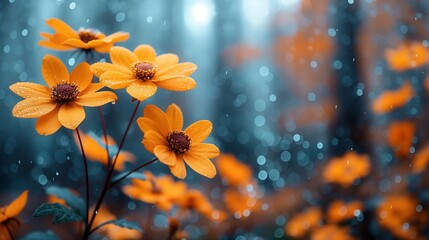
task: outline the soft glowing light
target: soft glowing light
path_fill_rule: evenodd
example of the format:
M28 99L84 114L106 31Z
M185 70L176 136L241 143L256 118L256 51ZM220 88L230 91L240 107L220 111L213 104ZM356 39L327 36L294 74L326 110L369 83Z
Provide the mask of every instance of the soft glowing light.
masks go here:
M211 21L215 13L214 7L212 2L208 0L202 1L197 1L191 0L193 1L188 1L187 7L189 5L188 12L185 16L185 20L188 27L192 29L193 28L194 29L208 25Z

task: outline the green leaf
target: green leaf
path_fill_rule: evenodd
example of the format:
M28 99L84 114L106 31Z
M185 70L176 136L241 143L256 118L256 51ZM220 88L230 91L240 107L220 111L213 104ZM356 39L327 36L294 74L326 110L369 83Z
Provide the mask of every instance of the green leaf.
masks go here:
M143 180L146 180L146 176L142 173L136 172L131 173L129 176L125 177L128 179L131 178L135 178ZM129 173L127 172L122 172L124 173L119 174L113 178L113 182L121 178L127 174Z
M56 203L43 203L40 207L36 209L35 214L34 212L33 217L37 217L51 215L55 217L51 220L53 224L57 224L63 222L70 222L81 221L83 220L82 216L77 213L71 209L63 205Z
M113 224L120 227L125 228L137 230L141 232L143 232L143 229L141 229L140 225L137 223L133 221L129 221L124 219L118 219L110 221L107 223Z
M49 230L50 231L44 232L39 231L37 232L33 232L27 235L20 240L24 240L57 240L61 240L56 234Z
M69 189L56 186L50 186L46 188L46 193L50 195L54 195L59 198L64 200L69 207L70 207L77 212L80 216L84 217L86 213L86 209L84 200L81 198L72 193Z

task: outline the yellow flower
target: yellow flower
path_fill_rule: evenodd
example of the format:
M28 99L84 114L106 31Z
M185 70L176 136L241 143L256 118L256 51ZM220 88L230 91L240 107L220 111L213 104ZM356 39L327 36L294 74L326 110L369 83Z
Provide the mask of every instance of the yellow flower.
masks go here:
M37 132L42 135L49 135L54 133L62 126L71 129L76 129L85 117L85 112L82 106L94 107L103 105L109 102L115 101L118 97L113 93L109 91L96 92L104 86L98 83L91 83L93 75L89 69L89 64L85 62L81 63L72 71L70 75L65 65L57 58L51 55L47 55L43 58L42 65L42 72L44 79L48 86L27 82L21 82L11 85L10 88L14 93L26 99L16 104L12 111L13 116L23 118L37 118L36 127Z
M177 205L179 206L181 211L185 212L190 211L195 211L214 221L222 221L226 218L226 214L223 212L215 209L208 199L201 191L194 189L189 189L186 193L181 195L181 197L176 200Z
M19 220L15 218L24 208L27 202L28 194L28 190L26 190L17 198L8 205L0 208L0 239L11 240L15 239L15 235L14 237L12 233L16 231L20 224Z
M389 125L388 130L388 143L398 157L405 157L410 155L410 149L412 146L413 139L416 131L416 127L414 123L410 121L404 120L406 121L394 121Z
M289 221L285 226L285 232L289 235L296 238L301 238L306 235L307 232L312 229L316 228L321 223L322 217L322 212L320 208L314 207L310 207L312 208L308 208L305 212L298 214L289 220Z
M390 112L404 105L408 102L413 98L415 94L411 84L408 80L397 90L386 90L371 103L371 109L377 114L382 114Z
M252 169L247 165L237 159L234 155L230 154L223 154L217 158L216 163L217 167L222 178L226 180L229 185L234 186L244 186L251 183L252 179Z
M362 211L363 207L363 205L361 202L357 201L346 203L340 200L335 200L337 201L332 202L327 212L327 218L330 223L337 223L354 218L355 216L355 211Z
M220 154L219 150L214 144L202 143L209 135L212 129L212 123L207 120L202 120L194 123L182 131L183 121L183 116L180 108L177 105L173 104L168 107L166 112L153 105L147 105L144 111L144 116L139 118L137 122L144 135L143 144L146 149L157 157L159 161L167 165L175 176L182 179L186 177L186 173L185 162L195 171L200 174L209 178L213 178L216 174L216 169L210 158L216 157Z
M69 50L80 49L88 51L93 50L101 53L105 53L109 52L110 48L113 47L114 43L119 42L125 41L129 38L129 34L124 32L117 32L110 35L106 36L102 33L98 31L90 29L80 29L77 31L73 30L69 25L60 20L55 18L51 18L46 21L47 25L54 29L56 33L52 34L42 32L41 36L46 39L39 41L39 45L50 49L57 50Z
M311 235L311 240L327 240L325 239L334 240L351 240L356 239L349 235L349 228L345 227L340 227L336 225L327 225L320 228L315 229Z
M174 201L186 193L187 187L186 183L182 182L174 182L171 176L163 176L157 177L153 176L150 172L145 172L146 180L132 179L132 184L127 186L122 187L123 192L131 198L152 204L156 204L157 207L164 211L169 211L172 209Z
M419 67L427 63L429 59L427 47L426 47L420 42L407 42L403 43L395 49L387 49L385 52L385 56L388 63L391 69L398 71L402 71Z
M148 45L140 45L132 52L125 48L121 47L112 47L110 51L110 57L113 64L100 62L92 65L91 69L100 80L102 84L112 89L119 89L126 88L126 91L135 99L142 101L154 95L158 87L173 91L185 91L193 89L196 85L195 81L189 77L198 67L194 64L189 62L179 63L177 55L173 54L164 54L157 57L153 48Z

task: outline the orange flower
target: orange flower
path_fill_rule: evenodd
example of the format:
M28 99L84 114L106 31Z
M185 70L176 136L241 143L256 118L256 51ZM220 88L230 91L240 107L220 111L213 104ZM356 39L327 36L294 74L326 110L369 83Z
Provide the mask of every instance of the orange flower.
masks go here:
M328 221L332 223L337 223L354 218L355 216L355 212L358 211L362 211L363 206L361 202L357 201L346 203L340 200L339 200L332 202L329 208L327 213Z
M150 172L145 172L146 180L132 179L132 184L127 186L122 187L123 192L131 198L142 201L147 203L154 204L159 208L164 211L170 211L172 208L175 200L184 195L187 189L187 185L183 182L174 182L171 176L163 176L157 177L153 176Z
M257 196L251 196L251 194L247 193L242 193L235 190L229 189L225 191L224 196L224 200L229 211L235 215L235 216L244 217L248 217L252 212L260 208L260 203L256 197Z
M413 173L420 173L427 169L429 162L429 145L418 151L412 161L411 167Z
M341 157L337 157L330 160L330 161L324 169L323 176L326 182L335 183L341 184L342 186L347 187L351 185L356 179L366 176L369 172L371 168L369 158L365 155L360 155L354 152L355 151L350 151Z
M393 122L389 125L388 132L388 144L392 147L395 152L396 156L402 157L406 156L410 154L410 148L412 145L412 141L415 134L415 126L413 122L409 121L396 121L398 122Z
M98 138L95 134L91 133L87 134L81 132L80 134L86 157L90 160L102 163L102 164L107 165L108 163L107 153L106 153L104 137ZM132 153L125 151L121 150L115 164L115 169L120 171L124 169L125 162L135 162L135 157ZM108 140L110 159L114 159L113 154L117 154L117 147L114 139L108 136ZM74 137L76 144L79 145L79 141L75 133Z
M301 238L311 229L315 228L320 224L322 217L322 213L320 209L316 207L313 207L309 208L304 212L294 216L294 217L289 220L285 227L285 232L289 235L296 238Z
M117 98L114 93L107 91L98 92L103 86L98 83L91 83L93 76L89 69L89 65L85 62L81 63L72 71L70 75L65 65L57 58L51 55L47 55L43 58L42 65L42 72L44 79L49 87L29 82L21 82L11 85L10 88L14 93L24 98L24 100L15 105L12 111L14 117L29 118L38 118L36 122L36 129L39 134L44 135L49 135L54 133L62 126L71 129L76 129L86 116L82 106L94 107L115 101Z
M246 185L250 183L252 179L252 171L250 167L236 159L235 155L229 154L223 154L217 158L216 164L219 170L219 174L226 180L229 185L233 186Z
M27 202L28 192L28 190L26 190L17 198L8 205L0 208L0 239L8 240L12 240L16 238L13 236L13 232L15 232L21 223L15 218L24 208Z
M176 200L176 204L179 206L182 211L195 211L214 221L222 221L225 217L225 213L218 210L215 210L213 206L207 198L202 192L195 189L192 189L187 191L184 195Z
M113 64L100 62L92 65L91 69L97 77L99 77L102 84L112 89L119 89L126 88L126 91L135 99L142 101L154 95L158 87L173 91L185 91L193 89L196 85L195 81L189 77L198 67L194 64L189 62L179 63L177 55L173 54L164 54L157 57L154 49L148 45L140 45L132 52L122 47L112 47L110 51L110 57Z
M210 121L206 120L202 120L194 123L182 131L183 121L183 116L180 108L174 103L167 108L166 112L164 112L154 105L147 105L144 111L144 117L140 117L137 122L144 134L144 138L142 142L147 150L152 153L163 163L170 167L171 173L177 177L182 179L186 177L186 173L185 162L195 171L200 174L209 178L213 178L216 174L216 168L210 159L218 156L220 152L216 145L201 142L209 136L212 129L212 125Z
M320 228L315 229L311 235L311 240L328 240L326 239L333 240L351 240L356 239L349 235L349 229L345 227L341 227L334 225L327 225Z
M373 100L371 107L374 112L378 114L382 114L387 113L404 105L414 97L414 91L409 81L406 81L400 88L396 90L384 91L380 96Z
M389 230L396 236L402 239L417 239L418 233L418 228L417 224L420 221L426 222L426 217L423 213L416 210L418 203L417 199L408 195L398 195L396 196L390 196L386 197L382 203L378 206L376 212L378 221L381 226ZM405 223L408 227L403 227Z
M419 67L427 63L428 59L429 59L428 55L428 51L426 47L420 42L412 42L410 43L404 43L400 45L397 49L387 49L385 52L385 56L389 65L392 70L402 71Z
M106 36L102 33L98 31L90 29L80 29L77 31L73 30L69 25L60 20L55 18L51 18L46 21L47 25L54 29L56 33L52 34L42 32L41 35L45 39L38 42L39 45L50 49L57 50L70 50L81 49L86 51L93 50L101 53L105 53L109 52L110 48L113 47L114 43L119 42L125 41L129 38L129 34L124 32L117 32L108 36Z
M130 240L135 239L135 240L140 239L142 238L142 234L137 230L133 229L129 229L120 227L113 224L109 224L102 226L98 231L109 238L110 239L126 239ZM116 218L113 214L109 212L107 208L103 207L101 207L98 212L94 220L93 227L95 227L99 225L108 221L115 220Z

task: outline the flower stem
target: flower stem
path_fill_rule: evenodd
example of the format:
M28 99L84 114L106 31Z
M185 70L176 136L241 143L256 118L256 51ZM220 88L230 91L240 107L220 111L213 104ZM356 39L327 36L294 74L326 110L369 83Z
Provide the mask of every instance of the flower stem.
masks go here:
M76 131L80 145L82 153L84 165L85 172L85 176L86 194L86 209L85 224L86 228L88 226L88 222L89 204L89 199L90 197L89 192L90 192L89 188L89 184L88 169L86 156L84 150L83 145L80 134L78 128L76 128Z
M87 240L92 232L91 229L93 223L96 216L107 193L110 188L109 187L111 179L113 174L116 161L124 143L131 125L137 112L138 108L140 104L140 101L138 101L132 115L130 119L127 127L124 133L122 138L116 155L112 163L110 170L109 170L104 183L103 188L97 202L90 220L84 231L83 237L82 238L83 240Z
M105 146L107 157L107 170L109 171L111 165L111 161L109 151L109 145L107 135L107 130L105 120L102 112L102 108L100 105L98 108L100 119L102 126L104 137L105 142Z
M155 158L151 160L150 161L143 164L137 167L132 170L131 170L125 175L115 181L110 184L109 188L113 188L115 186L123 180L134 172L135 172L146 166L151 164L158 160L158 158Z

